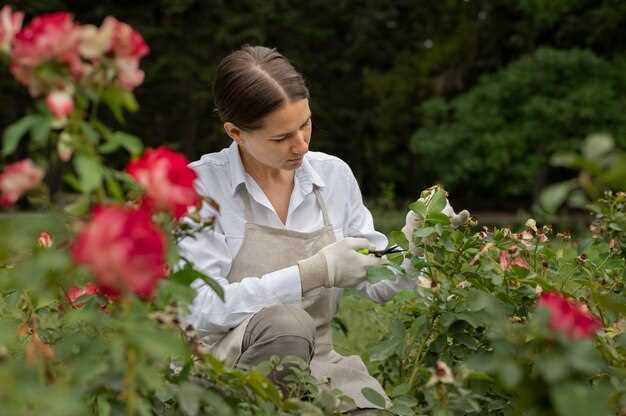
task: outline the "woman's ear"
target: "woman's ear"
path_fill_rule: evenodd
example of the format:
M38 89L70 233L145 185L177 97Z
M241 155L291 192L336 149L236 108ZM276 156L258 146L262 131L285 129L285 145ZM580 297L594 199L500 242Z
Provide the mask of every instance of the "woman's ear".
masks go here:
M223 126L225 131L229 137L239 144L241 144L242 138L242 134L241 136L242 131L237 126L230 122L225 122Z

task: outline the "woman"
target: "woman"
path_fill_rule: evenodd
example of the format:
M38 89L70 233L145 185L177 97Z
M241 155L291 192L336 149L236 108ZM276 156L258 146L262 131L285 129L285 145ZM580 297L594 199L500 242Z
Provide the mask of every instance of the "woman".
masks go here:
M224 58L217 69L214 89L216 109L233 144L225 150L205 155L191 165L198 174L197 187L200 193L216 200L222 208L211 230L180 242L182 253L199 270L218 281L226 294L223 302L201 280L193 283L197 293L188 320L204 338L211 352L231 365L246 368L268 359L273 355L299 357L310 363L311 372L317 379L341 390L355 401L356 408L377 408L360 393L362 388L371 387L386 398L381 385L368 374L365 366L359 356L344 357L333 350L331 324L343 288L353 287L377 302L384 302L400 290L415 285L405 281L384 281L372 284L366 281L367 268L382 264L376 256L359 254L356 250L363 248L384 248L388 244L385 236L374 229L371 214L363 204L358 184L346 163L336 157L319 152L309 152L312 124L308 90L302 77L281 54L271 48L245 46ZM204 215L211 215L210 207L203 207Z

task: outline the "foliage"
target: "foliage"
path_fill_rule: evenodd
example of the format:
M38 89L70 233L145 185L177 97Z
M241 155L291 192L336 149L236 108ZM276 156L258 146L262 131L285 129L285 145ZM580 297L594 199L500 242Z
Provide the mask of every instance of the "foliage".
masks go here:
M624 221L624 195L607 194L595 207L603 213L592 237L575 242L568 234L553 234L549 226L540 227L531 218L518 233L506 228L483 229L475 233L469 226L454 229L439 212L445 194L441 189L439 195L426 204L422 198L411 205L411 209L424 220L424 226L414 231L412 238L415 248L407 256L413 267L404 266L404 272L409 278L419 276L416 290L404 292L384 307L384 315L391 318L389 329L368 349L369 367L384 383L386 389L393 396L395 414L522 414L561 415L608 414L623 409L626 404L624 377L626 373L625 318L624 306L626 266L623 254L623 233L608 225ZM585 305L576 307L601 319L603 327L596 336L576 338L561 328L570 320L555 321L548 310L537 306L537 299L549 292L561 293ZM401 233L394 233L395 241L409 247Z
M588 134L607 130L619 139L618 146L626 146L626 118L622 109L624 101L622 76L617 68L589 51L541 49L535 53L525 57L494 74L484 76L472 90L448 103L440 99L429 100L421 106L424 124L412 138L413 149L420 155L425 168L431 171L452 190L477 195L505 198L527 197L539 192L555 174L548 171L549 159L553 153L577 147ZM462 149L462 157L455 159L458 149Z

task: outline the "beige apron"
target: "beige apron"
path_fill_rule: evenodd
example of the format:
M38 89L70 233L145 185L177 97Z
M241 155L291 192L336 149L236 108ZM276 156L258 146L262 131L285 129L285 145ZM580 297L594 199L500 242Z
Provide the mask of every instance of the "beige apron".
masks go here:
M246 225L242 245L232 263L231 269L227 277L230 282L238 282L247 277L259 276L294 265L299 261L314 255L322 248L332 243L336 240L326 207L318 189L315 185L314 192L323 215L324 225L321 229L311 232L301 232L264 226L250 222L251 212L249 194L244 195ZM353 399L358 408L379 408L362 396L361 389L367 387L372 388L384 397L390 403L378 381L369 375L366 367L358 355L345 357L333 350L331 321L337 311L341 289L333 288L319 288L307 292L302 299L302 306L313 319L316 326L315 353L310 365L312 375L319 381L333 388L337 388ZM236 365L242 353L241 349L245 330L252 315L239 325L226 333L208 335L204 340L211 353L223 360L229 365ZM341 411L353 410L348 408Z

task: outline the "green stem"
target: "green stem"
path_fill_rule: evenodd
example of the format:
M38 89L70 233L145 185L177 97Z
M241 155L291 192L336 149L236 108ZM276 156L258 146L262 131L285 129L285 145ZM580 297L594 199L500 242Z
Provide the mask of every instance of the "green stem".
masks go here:
M421 344L416 355L416 356L409 382L410 387L411 391L415 385L417 379L417 375L420 368L419 364L422 358L423 353L433 340L432 341L432 336L435 330L435 328L438 322L439 314L437 313L432 317L431 324L428 333L424 338L424 340Z
M126 404L127 416L135 416L135 407L136 371L136 354L134 350L129 347L127 353L127 370L125 383L126 393Z

